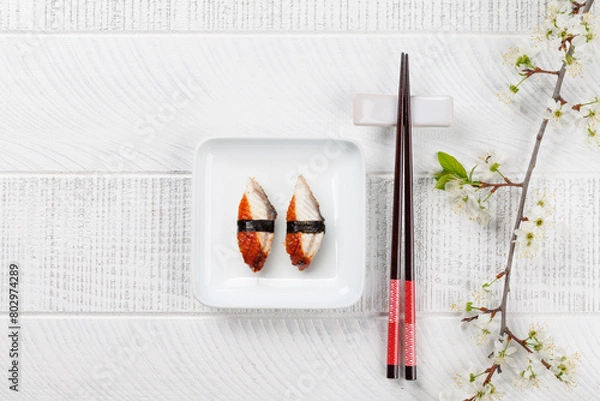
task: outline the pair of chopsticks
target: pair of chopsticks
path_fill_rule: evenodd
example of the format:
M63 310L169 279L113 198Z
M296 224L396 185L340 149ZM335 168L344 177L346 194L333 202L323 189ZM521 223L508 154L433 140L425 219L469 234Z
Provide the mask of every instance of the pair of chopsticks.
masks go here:
M388 338L387 361L387 378L398 378L399 362L400 353L403 357L404 375L405 380L416 380L416 340L415 331L416 325L414 275L414 241L413 200L412 133L408 55L402 52L399 85L397 119L393 209L391 262L390 271ZM404 332L400 335L400 315L401 277L400 248L402 233L399 226L403 223L404 232ZM403 339L403 349L399 350L400 336ZM403 217L401 214L403 204Z

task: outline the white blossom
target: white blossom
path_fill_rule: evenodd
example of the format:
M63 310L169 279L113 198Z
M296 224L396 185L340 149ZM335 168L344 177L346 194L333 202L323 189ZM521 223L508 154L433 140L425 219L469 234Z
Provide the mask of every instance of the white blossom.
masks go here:
M477 221L483 225L487 225L491 217L489 211L480 202L480 200L477 195L477 188L467 183L461 182L463 181L458 179L448 181L445 186L445 189L448 193L453 203L453 210L456 212L463 212L467 214L471 220Z
M554 339L549 335L544 327L537 325L532 325L528 333L528 337L525 341L528 346L533 352L535 357L539 360L551 360L555 347Z
M489 223L491 219L491 214L487 208L481 207L480 208L477 214L473 219L477 221L482 225L487 226Z
M592 127L588 127L587 134L588 144L592 147L597 148L595 149L600 149L600 135L598 135L598 129L597 125Z
M542 191L537 194L537 198L534 206L540 207L546 210L545 214L546 213L553 213L553 207L548 198L546 191Z
M495 307L500 303L497 291L496 293L489 290L482 285L482 287L472 292L472 296L474 300L482 305L487 308L491 309Z
M579 353L575 353L568 356L564 350L557 348L553 357L550 361L546 361L550 364L550 371L562 382L570 386L576 386L576 379L577 369L579 366L581 357Z
M481 345L486 344L489 342L490 335L494 332L498 330L499 324L489 315L481 315L476 321L474 326L475 332L474 336L477 343L477 345Z
M514 46L509 48L507 52L503 56L503 64L509 65L515 68L518 72L522 72L529 69L534 69L536 66L533 61L533 59L537 54L539 52L539 48L536 46L520 45L522 46Z
M581 23L581 18L578 14L564 13L560 13L555 16L554 20L554 24L558 31L558 37L566 37L575 35L577 33L576 29Z
M472 365L467 368L463 368L456 372L454 379L457 388L453 390L440 393L439 399L443 401L460 401L474 397L479 400L492 400L498 393L494 386L490 383L484 386L483 383L488 374L485 370L477 371Z
M548 99L547 104L548 109L547 112L547 119L550 119L554 124L558 126L565 116L565 111L568 107L566 103L563 104L561 101L556 101L553 99Z
M544 234L549 222L551 221L551 217L554 211L553 208L547 200L545 194L538 199L532 207L525 211L524 216L527 220L534 223L539 230L539 234Z
M575 122L575 133L587 139L589 145L596 148L600 148L600 137L598 134L598 129L600 126L600 101L596 97L593 102L584 106L580 106L578 110L572 110L571 114L574 116Z
M570 61L566 62L566 67L565 67L567 74L573 78L581 78L583 74L583 67L582 63L580 59L571 59Z
M491 383L483 384L483 380L471 383L470 388L466 391L476 400L498 400L502 397L502 393Z
M464 388L471 383L475 382L479 377L485 374L481 372L477 373L472 365L467 368L463 368L456 372L454 378L455 383L458 388Z
M507 105L512 103L514 101L516 93L518 92L518 87L517 89L514 85L510 85L509 87L502 91L497 93L498 99Z
M528 359L528 363L526 367L521 370L518 368L516 372L518 376L513 382L517 387L524 388L539 388L541 378L546 374L547 368L539 361L535 359Z
M572 37L576 34L576 28L581 22L581 16L567 12L561 12L560 11L549 14L548 18L544 21L541 27L545 39L550 40L558 40L562 42Z
M548 10L549 13L553 14L557 14L568 13L572 12L573 6L572 2L569 0L553 0L549 1L547 6Z
M583 27L583 25L579 25L584 32L580 33L572 39L571 43L574 47L574 51L578 53L584 53L587 49L588 53L590 51L587 47L591 41L595 38L595 34L591 33L588 34Z
M504 161L502 156L496 152L492 151L486 151L478 158L477 165L481 169L478 169L478 178L482 181L487 182L494 178L501 176L499 173L499 169Z
M461 302L463 301L459 301L454 303L450 306L450 309L456 312L461 312L461 318L469 318L478 315L480 311L480 306L475 305L473 301Z
M513 346L511 346L511 340L506 337L497 339L494 343L494 351L492 356L492 360L496 365L503 366L507 364L511 365L515 363L511 356L518 350Z
M575 35L571 42L574 47L575 51L580 51L584 45L591 43L597 39L597 26L594 15L586 12L582 18L579 24L575 26L572 30L572 34Z
M588 131L590 128L594 128L597 123L595 114L595 110L591 111L587 108L582 107L580 110L572 110L571 113L574 117L575 133L578 135L588 136Z
M596 98L595 98L592 104L588 105L589 106L584 107L585 111L585 117L589 119L593 124L597 124L600 123L600 99Z
M469 300L465 301L461 295L450 307L450 309L456 312L461 312L461 318L469 318L477 315L482 312L482 308L487 309L495 308L499 303L497 294L482 288L471 293Z
M515 241L517 246L521 252L521 255L527 257L532 256L539 247L540 243L540 240L543 236L543 232L534 222L530 221L522 221L519 227L515 232L516 236L516 240Z

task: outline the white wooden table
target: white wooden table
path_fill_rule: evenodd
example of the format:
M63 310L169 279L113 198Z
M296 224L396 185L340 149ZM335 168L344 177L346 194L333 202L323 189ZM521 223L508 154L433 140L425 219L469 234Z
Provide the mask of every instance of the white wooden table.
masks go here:
M444 194L435 190L428 172L435 168L435 153L442 149L472 162L482 150L499 149L512 159L511 175L522 176L533 141L547 87L541 80L524 93L532 101L506 107L495 96L512 75L501 63L503 53L541 19L542 5L514 0L375 2L357 0L328 2L269 0L255 2L160 0L37 1L33 4L12 0L0 4L0 162L1 310L8 327L8 262L20 265L21 380L19 395L0 385L2 399L45 400L248 399L436 399L438 392L452 387L454 372L470 363L485 363L485 349L477 349L448 307L458 293L469 291L503 265L518 194L499 198L494 210L499 218L486 229L451 211ZM368 176L366 287L361 301L342 310L223 310L206 307L194 299L190 275L192 156L195 145L208 136L339 137L355 140L365 151ZM600 345L596 334L600 327L600 154L566 135L551 133L544 144L534 184L536 189L547 188L556 207L555 225L537 259L517 261L510 307L515 328L524 332L532 321L546 322L556 341L582 353L579 387L570 391L555 382L536 392L521 392L505 384L506 400L595 400L600 389ZM386 305L393 130L352 126L351 104L354 93L395 93L399 52L411 54L413 94L451 94L455 100L455 123L450 129L419 129L415 134L419 381L413 383L385 380ZM600 90L594 79L567 81L567 91ZM0 365L5 373L10 361L8 336L0 335ZM597 63L588 69L588 76L599 75Z

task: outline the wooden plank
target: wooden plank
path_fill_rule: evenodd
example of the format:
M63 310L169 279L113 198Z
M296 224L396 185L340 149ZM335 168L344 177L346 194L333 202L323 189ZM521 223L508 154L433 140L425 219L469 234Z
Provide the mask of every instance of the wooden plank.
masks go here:
M453 377L456 371L469 365L484 366L488 352L485 347L477 347L454 316L422 314L418 322L419 380L415 383L387 380L384 374L386 316L360 318L350 317L335 319L266 317L259 319L240 317L224 317L210 318L185 315L152 317L131 315L109 316L92 314L69 317L58 315L22 316L20 399L40 401L63 399L91 401L109 399L131 400L150 399L181 399L226 400L247 398L269 400L329 399L334 400L361 399L436 399L439 392L454 387ZM522 391L508 383L514 377L508 369L496 383L505 393L505 398L513 401L560 399L595 400L600 383L597 373L600 366L596 335L599 318L588 314L567 316L550 315L532 316L520 315L511 317L516 333L525 332L532 320L547 322L547 328L557 342L582 353L582 364L578 376L578 387L571 390L548 375L544 379L546 384L539 390ZM0 349L8 349L8 338L2 335ZM0 363L7 367L8 355L2 351ZM0 394L9 395L7 386L1 386Z
M502 63L502 54L508 47L524 39L520 36L476 36L452 34L332 35L48 35L3 35L0 46L3 57L0 61L0 103L4 111L0 127L5 134L0 155L0 169L14 171L191 171L193 150L200 141L210 136L341 137L358 141L365 153L368 172L391 172L392 164L393 129L352 125L352 96L357 93L396 93L398 52L404 50L412 55L413 94L451 94L455 100L455 122L450 129L420 129L415 132L415 171L423 173L433 169L437 150L447 150L464 159L475 159L479 153L492 148L511 157L510 170L519 173L525 164L549 92L547 76L536 79L521 91L522 108L499 103L496 93L518 77ZM539 172L595 172L598 154L584 144L585 137L550 134L540 158ZM572 89L585 94L587 80L568 80ZM600 65L592 64L588 76L597 75ZM472 60L486 60L483 66Z
M190 258L191 234L191 178L189 174L90 174L0 174L0 262L4 266L14 260L21 264L23 310L41 312L190 312L217 314L258 314L271 312L213 309L200 305L193 297ZM536 180L535 189L544 188L555 197L555 222L548 232L545 245L535 258L518 258L511 294L511 309L525 312L600 312L600 262L598 221L600 216L600 182L597 177L563 176ZM433 179L422 177L416 180L415 196L416 262L419 291L418 306L421 311L445 312L460 292L469 292L495 275L503 265L518 191L503 193L492 207L498 218L487 229L451 211L451 205L444 193L433 189ZM367 250L365 290L362 299L353 307L326 313L380 313L387 310L387 272L389 261L390 216L392 177L386 174L369 176L367 183ZM8 269L0 269L0 311L7 308ZM233 258L239 255L234 246L229 251Z
M252 2L237 2L233 0L211 0L199 2L188 0L44 0L31 3L14 0L6 0L0 6L0 30L80 31L250 31L304 31L311 32L334 31L409 31L438 29L450 26L461 31L488 32L523 31L530 29L540 22L542 14L539 3L533 0L527 1L502 0L493 2L486 8L484 2L474 1L464 2L469 7L468 12L458 5L451 7L452 2L435 0L412 1L408 4L392 1L334 0L324 3L317 0L296 1L286 0L264 0Z

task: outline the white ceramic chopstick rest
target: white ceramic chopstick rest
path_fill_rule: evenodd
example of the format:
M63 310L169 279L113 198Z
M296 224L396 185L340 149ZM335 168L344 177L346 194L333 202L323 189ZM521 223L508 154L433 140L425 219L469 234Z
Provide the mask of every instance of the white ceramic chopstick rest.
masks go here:
M354 108L353 112L354 120L354 124L358 126L396 126L397 102L397 96L393 95L375 95L359 94L354 97ZM421 96L411 96L412 120L413 127L446 127L451 125L453 120L453 99L449 96L433 96L429 97Z

